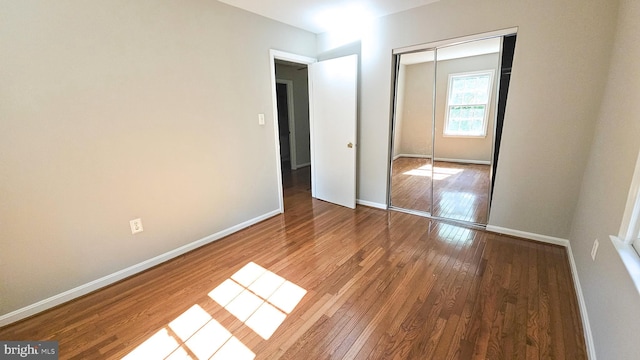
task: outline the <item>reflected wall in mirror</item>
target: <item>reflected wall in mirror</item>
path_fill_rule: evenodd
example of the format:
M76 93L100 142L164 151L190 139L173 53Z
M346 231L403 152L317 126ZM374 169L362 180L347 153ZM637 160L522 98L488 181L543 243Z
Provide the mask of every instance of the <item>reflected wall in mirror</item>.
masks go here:
M431 212L432 194L433 123L433 96L435 73L434 51L422 51L415 53L399 55L396 74L397 78L395 96L395 118L392 161L392 173L390 181L391 192L390 201L393 206L427 213Z
M396 55L396 73L391 150L389 203L391 208L400 209L425 215L483 225L487 223L490 203L492 169L495 153L497 102L499 98L502 36L464 42L453 45L443 45L421 51Z

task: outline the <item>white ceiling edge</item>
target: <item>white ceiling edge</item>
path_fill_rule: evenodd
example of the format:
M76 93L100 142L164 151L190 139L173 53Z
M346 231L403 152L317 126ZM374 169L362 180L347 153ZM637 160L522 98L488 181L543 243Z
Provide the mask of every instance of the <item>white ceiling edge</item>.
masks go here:
M318 34L330 31L336 28L367 22L376 18L396 13L436 2L441 0L273 0L269 1L261 0L217 0L223 3L281 22Z
M437 50L437 57L439 61L475 56L496 53L500 52L501 40L501 36L492 38L468 42L461 44L441 48ZM434 59L434 51L422 51L412 53L402 54L400 62L401 65L409 65L433 61Z

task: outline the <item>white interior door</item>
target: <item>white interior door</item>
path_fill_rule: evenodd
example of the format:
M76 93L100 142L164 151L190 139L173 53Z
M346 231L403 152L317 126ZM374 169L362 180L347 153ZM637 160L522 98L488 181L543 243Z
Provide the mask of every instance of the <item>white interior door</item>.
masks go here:
M323 61L309 65L310 91L311 155L312 159L312 195L316 198L354 209L356 205L356 164L357 104L357 54Z

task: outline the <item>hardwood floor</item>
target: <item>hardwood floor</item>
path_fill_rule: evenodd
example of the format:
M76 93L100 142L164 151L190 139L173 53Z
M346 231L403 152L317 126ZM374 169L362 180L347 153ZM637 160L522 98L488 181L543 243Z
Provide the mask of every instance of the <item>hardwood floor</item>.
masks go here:
M433 178L433 208L431 208L431 159L401 157L393 161L392 190L392 204L397 207L427 212L439 217L482 224L486 224L488 219L489 165L465 164L440 161L435 162Z
M416 210L424 212L431 212L431 159L402 157L393 160L391 186L391 204L400 208Z
M59 340L60 359L179 358L205 358L254 359L586 359L583 333L565 248L450 225L417 216L359 206L355 211L310 198L307 168L290 174L291 187L285 190L286 212L116 284L36 316L0 329L1 340Z

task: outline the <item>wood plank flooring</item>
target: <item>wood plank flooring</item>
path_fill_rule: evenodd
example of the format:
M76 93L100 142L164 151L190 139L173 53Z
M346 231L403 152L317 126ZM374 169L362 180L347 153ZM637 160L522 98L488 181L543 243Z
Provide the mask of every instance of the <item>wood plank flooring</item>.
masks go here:
M465 164L440 161L436 161L432 181L431 174L431 159L401 157L393 161L392 190L392 204L397 207L427 212L439 217L482 224L486 224L488 220L489 165ZM431 184L433 180L433 208L431 198Z
M59 340L60 359L206 359L489 359L586 359L583 332L565 248L450 225L417 216L359 206L355 211L310 198L307 168L283 176L292 186L285 190L286 212L116 284L36 316L0 329L1 340Z
M401 157L393 160L391 186L391 204L397 207L425 212L431 212L431 159Z

